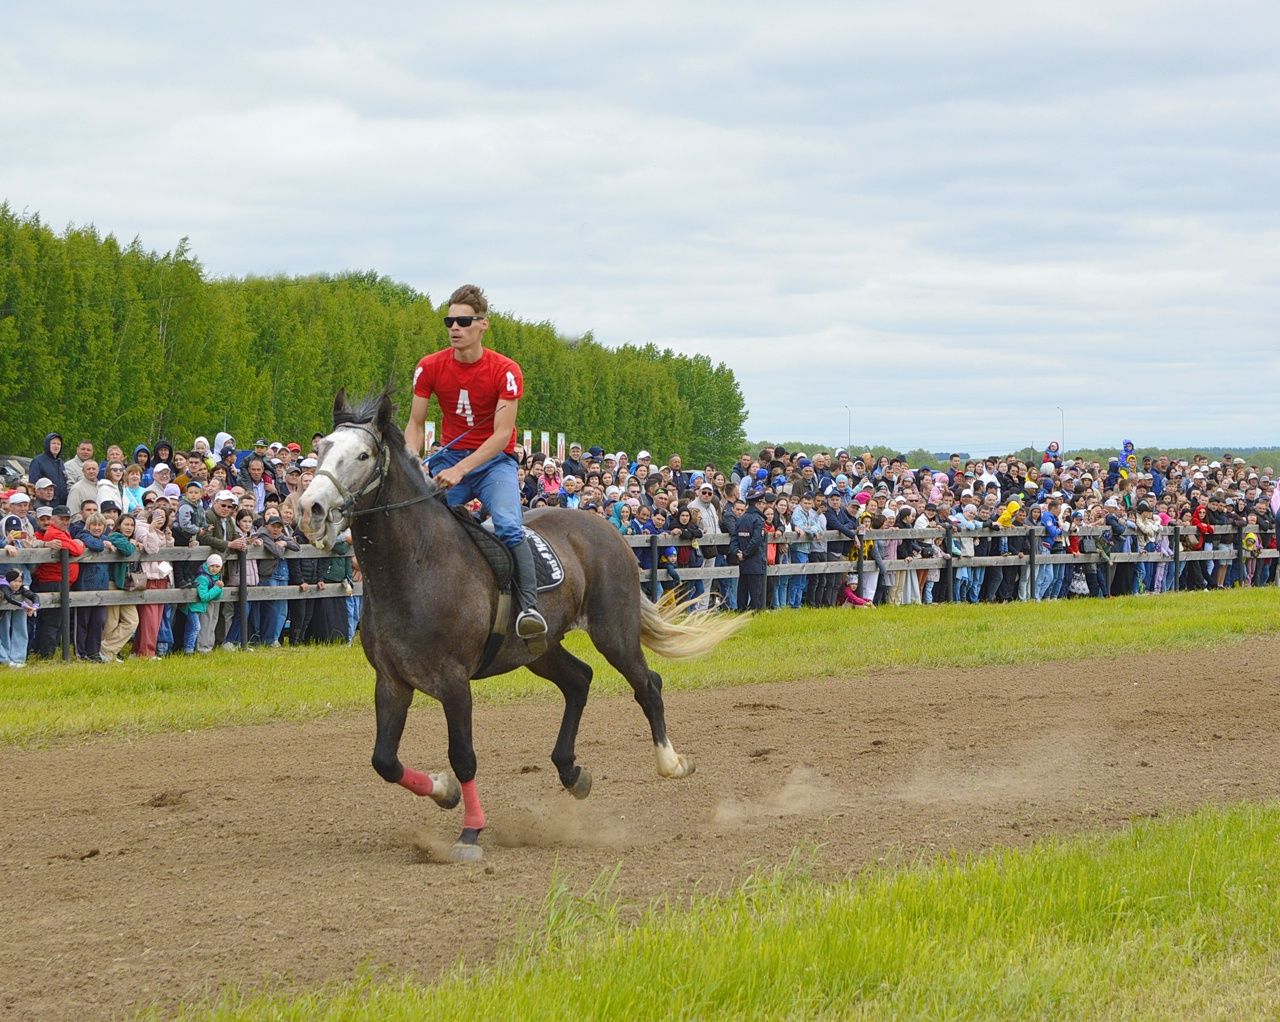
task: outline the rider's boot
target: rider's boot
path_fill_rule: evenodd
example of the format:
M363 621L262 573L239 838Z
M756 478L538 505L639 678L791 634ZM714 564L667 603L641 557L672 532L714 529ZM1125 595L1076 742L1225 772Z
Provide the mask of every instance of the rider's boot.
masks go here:
M536 571L532 552L526 540L511 549L515 570L514 579L517 603L520 609L515 624L517 636L525 641L530 651L536 655L541 655L546 650L548 626L545 620L537 608L537 588Z

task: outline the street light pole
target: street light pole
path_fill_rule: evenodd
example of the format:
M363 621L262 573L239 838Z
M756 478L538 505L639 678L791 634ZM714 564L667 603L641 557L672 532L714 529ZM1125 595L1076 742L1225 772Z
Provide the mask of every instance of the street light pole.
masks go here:
M1065 444L1065 414L1061 406L1057 406L1060 416L1060 434L1059 438L1060 450L1060 454L1065 458L1066 445Z
M844 405L846 410L848 423L847 428L847 433L846 450L851 447L852 433L852 415L850 406Z

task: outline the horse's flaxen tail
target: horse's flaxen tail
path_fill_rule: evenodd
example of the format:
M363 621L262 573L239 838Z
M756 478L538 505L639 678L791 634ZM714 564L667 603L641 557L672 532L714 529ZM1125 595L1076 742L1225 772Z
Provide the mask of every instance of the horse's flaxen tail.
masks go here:
M670 659L690 659L707 653L746 624L750 614L731 615L722 613L688 614L689 608L696 602L696 598L684 601L664 600L656 604L642 594L640 602L640 637L642 644L660 656Z

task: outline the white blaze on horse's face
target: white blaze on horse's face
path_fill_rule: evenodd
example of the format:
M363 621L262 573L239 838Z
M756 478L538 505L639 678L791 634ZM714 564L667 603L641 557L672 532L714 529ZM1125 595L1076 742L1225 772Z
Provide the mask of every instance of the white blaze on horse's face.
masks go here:
M299 498L298 510L303 530L317 547L324 549L332 547L345 526L340 509L347 497L368 483L377 469L376 446L368 431L354 428L337 428L318 444L319 461L315 478Z

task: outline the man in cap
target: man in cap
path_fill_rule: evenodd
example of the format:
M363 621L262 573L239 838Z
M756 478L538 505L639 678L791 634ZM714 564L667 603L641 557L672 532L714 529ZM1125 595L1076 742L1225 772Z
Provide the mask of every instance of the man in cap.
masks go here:
M212 515L207 521L205 528L197 537L197 545L210 547L224 558L237 554L248 547L247 540L238 535L234 518L238 503L237 495L230 490L222 490L215 494L212 506ZM198 650L202 652L210 652L214 645L224 639L236 609L235 602L228 601L210 609L209 622L214 626L211 631L201 631Z
M64 505L38 507L36 512L38 528L32 545L56 550L66 550L72 559L85 553L85 546L70 534L70 509ZM54 655L62 641L61 612L59 608L41 609L37 616L35 649L38 656L47 657ZM37 565L33 573L32 588L34 592L58 592L61 584L61 560L54 561ZM72 587L79 578L80 566L73 560L68 564L68 578Z
M581 443L574 442L569 445L568 456L563 462L561 466L563 477L576 476L581 480L586 478L586 467L581 460L583 451Z
M746 511L738 518L730 542L729 562L739 567L738 593L738 611L765 610L766 550L763 533L764 519L759 508L766 489L761 485L757 484L748 488L745 495Z

